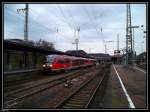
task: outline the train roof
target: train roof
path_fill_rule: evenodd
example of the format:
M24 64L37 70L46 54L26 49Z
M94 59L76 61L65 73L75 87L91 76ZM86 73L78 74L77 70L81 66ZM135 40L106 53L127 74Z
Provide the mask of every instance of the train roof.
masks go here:
M58 57L61 58L65 57L69 57L71 56L63 55L57 55L53 54L51 55L47 55L47 58L54 58Z
M53 54L51 55L47 55L47 58L57 58L55 57L60 58L65 58L78 59L84 59L87 60L85 59L92 60L96 60L91 58L78 57L74 56L62 55Z
M45 57L49 58L53 58L58 56L60 55L48 55Z

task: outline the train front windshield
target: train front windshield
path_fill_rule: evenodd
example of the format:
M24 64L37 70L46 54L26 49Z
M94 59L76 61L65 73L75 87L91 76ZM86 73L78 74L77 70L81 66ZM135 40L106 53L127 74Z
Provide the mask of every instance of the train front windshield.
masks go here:
M44 65L43 64L44 69L46 67L52 67L53 66L52 63L53 63L56 56L57 55L49 55L46 57L46 61Z
M50 58L48 57L46 61L47 65L49 63L53 63L54 59L55 58Z
M46 58L46 63L48 64L49 62L49 64L53 63L55 58L57 55L48 55Z

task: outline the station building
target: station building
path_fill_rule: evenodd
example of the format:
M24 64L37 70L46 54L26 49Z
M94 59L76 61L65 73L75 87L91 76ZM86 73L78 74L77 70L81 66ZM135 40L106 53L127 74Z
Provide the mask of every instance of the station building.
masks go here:
M111 60L111 56L109 54L99 53L92 53L88 54L88 55L97 59L99 63L101 63L110 62Z
M63 52L57 51L53 51L39 47L34 46L28 43L26 43L22 40L18 39L8 39L3 41L3 65L4 72L7 71L19 70L24 69L37 69L43 67L41 66L46 60L46 55L51 54L60 54Z
M111 61L111 56L109 54L99 53L86 53L85 51L81 50L70 50L65 52L67 53L76 55L75 54L81 55L79 56L84 56L92 58L97 59L98 62L101 63L107 62Z
M65 53L73 55L84 56L88 56L86 52L82 50L69 50L65 52Z

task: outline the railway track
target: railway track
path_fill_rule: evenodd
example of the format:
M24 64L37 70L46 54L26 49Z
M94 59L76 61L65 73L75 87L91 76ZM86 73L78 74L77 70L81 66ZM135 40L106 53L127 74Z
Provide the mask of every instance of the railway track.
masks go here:
M138 67L144 70L146 70L147 66L145 65L135 65Z
M92 77L83 84L82 84L80 88L78 89L73 93L69 96L63 100L58 104L54 107L56 108L71 109L79 109L88 108L94 97L98 89L102 84L103 81L106 76L106 72L105 74L106 69L107 68L103 69L103 74L102 71Z
M80 70L73 73L69 75L53 80L44 82L42 83L40 83L36 85L24 88L10 92L6 94L5 93L4 99L5 103L4 101L4 107L8 108L16 104L14 103L17 102L24 100L25 98L33 95L43 91L47 89L55 86L62 83L66 82L66 80L70 80L86 73L87 72L89 72L92 68L91 69L87 68L86 69Z
M75 71L67 74L67 75L65 74L59 74L59 76L63 75L61 76L63 77L58 77L56 78L51 80L51 78L39 80L34 82L35 83L30 82L26 84L27 83L24 84L20 87L19 88L17 84L15 87L13 87L14 88L17 88L10 91L6 92L6 90L4 96L6 97L12 95L10 94L15 94L20 92L23 91L36 87L42 85L46 84L51 83L62 78L62 79L68 77L69 74L70 75L80 72L78 71L80 70L76 71ZM12 87L7 87L8 88L12 88Z

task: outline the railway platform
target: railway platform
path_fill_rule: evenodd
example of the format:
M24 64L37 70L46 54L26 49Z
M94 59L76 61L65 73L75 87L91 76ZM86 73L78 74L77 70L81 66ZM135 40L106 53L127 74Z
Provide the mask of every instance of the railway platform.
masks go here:
M135 67L134 69L129 67L130 68L126 68L122 65L112 65L110 74L107 85L106 92L106 93L103 99L103 107L106 108L129 108L142 109L147 108L147 75L146 71L144 71L139 68Z

